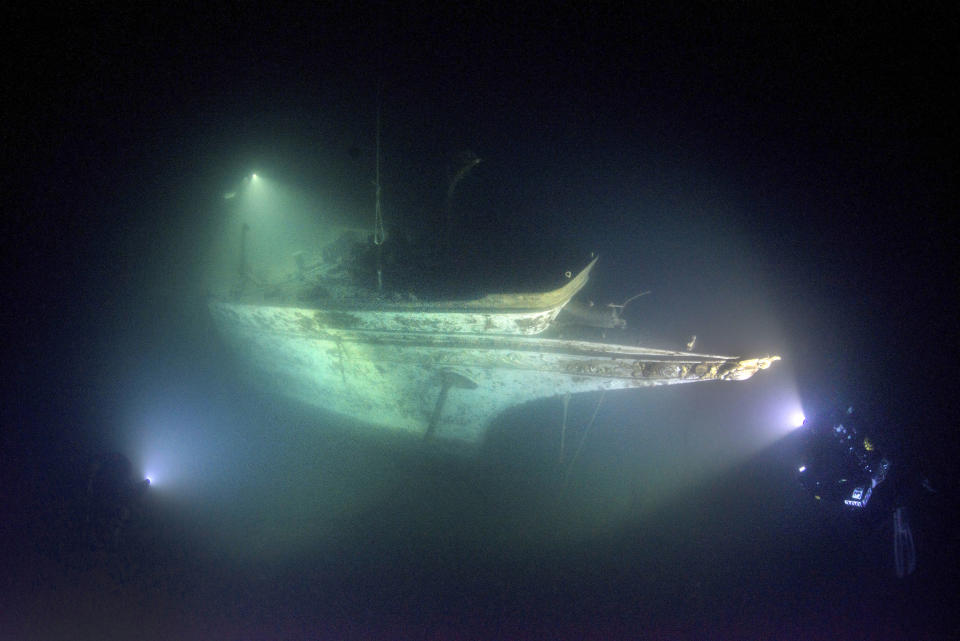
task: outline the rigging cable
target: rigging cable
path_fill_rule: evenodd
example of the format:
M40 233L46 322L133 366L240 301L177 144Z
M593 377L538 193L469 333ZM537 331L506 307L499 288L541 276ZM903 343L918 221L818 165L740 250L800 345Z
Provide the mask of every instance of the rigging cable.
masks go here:
M599 410L603 402L607 390L603 389L595 407L591 420L583 434L576 450L567 468L565 476L564 485L568 485L571 471L593 427Z
M377 248L377 285L378 291L382 291L382 245L385 239L385 232L384 228L381 204L380 163L381 98L380 99L381 89L378 83L377 94L376 140L375 180L374 184L375 188L375 218L373 238L373 242Z

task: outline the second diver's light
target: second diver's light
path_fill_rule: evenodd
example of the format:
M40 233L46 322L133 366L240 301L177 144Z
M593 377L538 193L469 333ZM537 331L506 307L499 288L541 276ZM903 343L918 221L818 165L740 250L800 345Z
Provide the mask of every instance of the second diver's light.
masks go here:
M797 428L801 427L805 422L805 417L802 411L796 409L790 416L790 423L792 427Z

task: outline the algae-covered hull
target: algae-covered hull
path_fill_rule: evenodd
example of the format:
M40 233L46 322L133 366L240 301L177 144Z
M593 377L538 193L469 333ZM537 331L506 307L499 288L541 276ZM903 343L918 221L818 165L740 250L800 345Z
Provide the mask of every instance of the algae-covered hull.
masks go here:
M257 382L266 389L382 428L473 442L480 440L491 422L506 408L536 399L565 394L717 380L743 380L779 358L746 359L581 341L560 340L520 335L371 330L343 328L322 323L324 311L213 300L211 310L219 329L248 365Z

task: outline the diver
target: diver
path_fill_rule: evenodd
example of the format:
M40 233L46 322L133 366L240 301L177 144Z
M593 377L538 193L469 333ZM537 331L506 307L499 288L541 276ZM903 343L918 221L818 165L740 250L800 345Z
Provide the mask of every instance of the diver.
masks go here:
M120 547L124 530L137 514L140 501L150 484L149 479L138 480L134 477L132 465L128 459L120 453L113 452L96 459L91 466L87 479L85 497L86 511L83 537L86 545L91 548L111 551Z
M894 568L898 579L913 574L916 567L916 549L906 503L912 503L919 488L928 492L933 492L928 480L914 473L904 461L895 464L887 453L878 446L875 433L859 413L849 406L844 410L835 410L813 419L805 420L803 426L803 459L797 469L800 483L818 502L848 512L872 515L872 520L885 522L888 510L893 512L893 527Z
M840 412L835 411L813 420L804 420L805 436L804 451L805 459L799 470L801 484L819 501L840 502L847 506L858 509L867 507L875 489L886 480L891 464L888 459L880 455L872 435L865 433L859 416L855 415L853 408L849 407L846 411Z

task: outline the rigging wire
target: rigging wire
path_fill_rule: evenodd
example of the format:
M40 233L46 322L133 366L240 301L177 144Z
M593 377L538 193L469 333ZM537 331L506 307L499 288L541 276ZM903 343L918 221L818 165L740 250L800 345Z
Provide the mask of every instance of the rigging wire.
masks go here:
M589 435L594 424L599 410L603 402L607 389L602 390L602 391L589 424L588 425L581 438L577 448L566 470L564 482L564 487L569 483L570 473Z
M373 242L377 249L377 291L382 291L383 284L382 279L382 247L385 237L381 201L380 163L381 157L381 86L378 82L377 93L376 140L375 179L374 183L375 189L375 214Z
M380 141L381 133L381 121L380 88L378 85L377 96L376 139L375 181L375 213L374 234L373 243L379 246L384 242L385 236L383 221L381 202L380 166L381 158L381 145Z
M562 422L560 440L559 463L562 465L564 457L565 441L565 436L567 425L568 406L571 394L567 392L562 399L563 405L563 418Z

